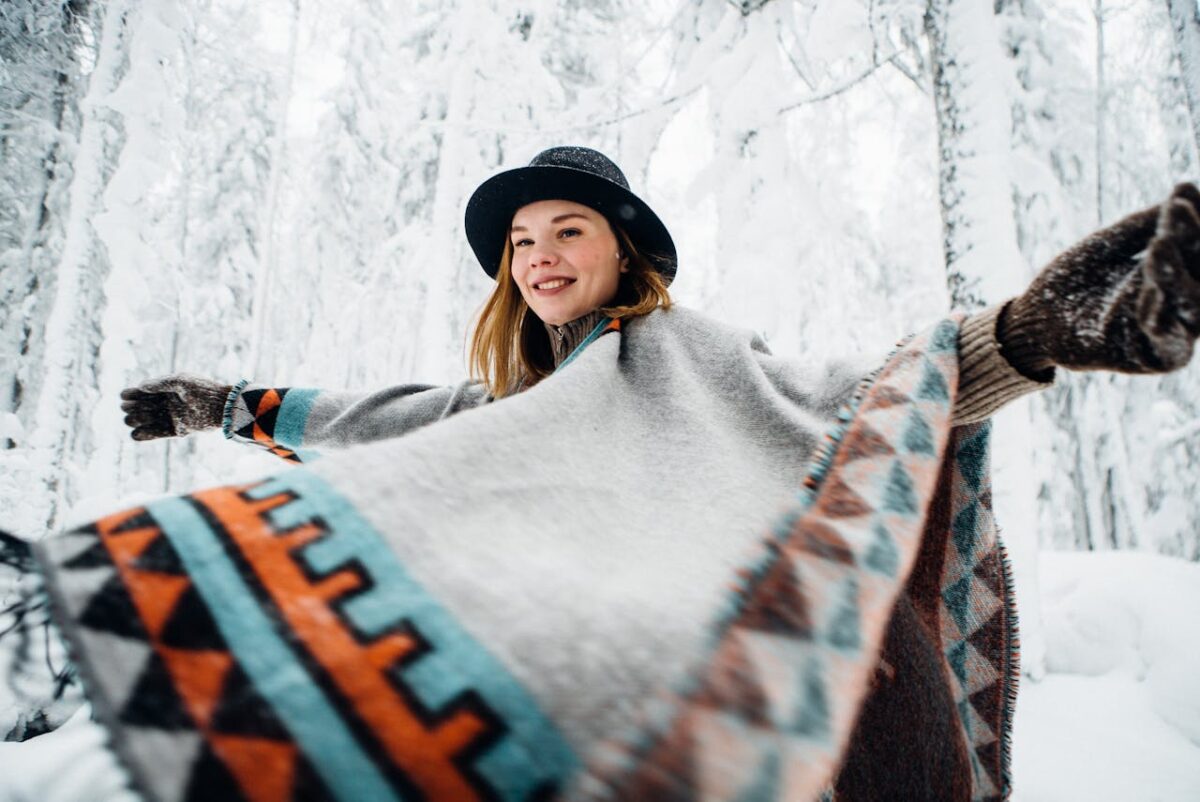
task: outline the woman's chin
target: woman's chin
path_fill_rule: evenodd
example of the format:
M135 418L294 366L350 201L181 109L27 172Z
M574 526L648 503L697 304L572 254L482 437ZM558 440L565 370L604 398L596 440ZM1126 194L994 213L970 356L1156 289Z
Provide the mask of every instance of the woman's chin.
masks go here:
M551 309L535 309L533 311L543 322L550 325L559 326L563 325L581 316L586 313L573 313L572 310L559 308Z

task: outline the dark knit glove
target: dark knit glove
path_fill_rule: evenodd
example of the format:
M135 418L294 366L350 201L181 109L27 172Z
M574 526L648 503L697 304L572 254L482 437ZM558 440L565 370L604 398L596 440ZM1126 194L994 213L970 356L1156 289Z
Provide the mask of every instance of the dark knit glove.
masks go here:
M167 437L177 437L207 429L218 428L222 425L225 405L233 387L183 373L151 380L121 392L122 408L127 414L124 421L132 429L131 438L138 441Z
M1165 203L1134 213L1108 228L1096 232L1054 259L1035 279L1025 293L1009 302L1002 311L995 330L1003 354L1020 373L1037 380L1048 381L1056 365L1075 370L1108 370L1129 373L1160 373L1177 369L1188 363L1200 326L1200 192L1193 183L1179 184Z

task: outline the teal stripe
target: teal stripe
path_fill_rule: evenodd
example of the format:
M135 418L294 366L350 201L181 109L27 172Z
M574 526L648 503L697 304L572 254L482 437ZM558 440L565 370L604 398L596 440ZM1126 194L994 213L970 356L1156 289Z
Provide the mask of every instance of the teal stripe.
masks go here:
M233 653L259 694L268 702L334 795L342 800L398 800L372 760L364 754L338 714L278 634L205 519L183 498L168 498L148 505L148 510L170 540Z
M523 800L543 781L562 783L578 768L578 759L554 725L541 711L536 701L502 664L460 625L408 572L386 543L354 507L318 477L303 469L280 474L246 491L251 498L263 498L289 490L298 498L268 513L273 526L283 531L319 517L328 526L328 534L300 550L299 556L315 574L323 575L353 561L370 577L369 587L341 604L341 612L369 639L406 620L433 646L428 653L406 665L400 676L426 707L435 711L465 692L474 690L503 720L508 730L475 764L505 802Z
M302 463L310 463L317 459L321 456L321 452L314 449L297 448L292 451Z
M273 438L277 444L293 450L300 448L303 444L305 428L314 402L320 391L316 389L304 388L288 388L283 398L276 421Z
M555 372L564 368L578 356L587 346L601 335L605 329L612 321L612 319L605 317L592 330L555 370Z

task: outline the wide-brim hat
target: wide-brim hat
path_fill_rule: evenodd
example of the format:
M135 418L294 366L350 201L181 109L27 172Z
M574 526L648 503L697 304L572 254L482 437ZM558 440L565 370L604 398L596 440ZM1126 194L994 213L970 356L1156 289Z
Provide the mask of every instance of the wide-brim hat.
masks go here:
M465 224L468 241L485 272L492 278L496 277L513 216L520 207L542 200L568 200L593 208L627 233L636 248L648 258L669 285L675 276L677 261L675 245L665 225L647 204L630 191L628 181L617 165L598 151L578 146L561 146L548 149L535 156L528 166L506 171L489 178L475 190L466 207Z

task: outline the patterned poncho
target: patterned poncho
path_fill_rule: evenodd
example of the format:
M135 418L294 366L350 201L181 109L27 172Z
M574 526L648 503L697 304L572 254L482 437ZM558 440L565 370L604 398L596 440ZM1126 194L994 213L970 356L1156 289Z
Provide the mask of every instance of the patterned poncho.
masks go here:
M1005 560L991 518L986 425L950 427L957 382L956 321L946 321L906 343L868 380L858 384L844 367L812 371L771 355L760 340L681 309L654 313L598 338L561 372L528 391L492 404L455 389L395 392L386 404L346 398L327 408L313 391L239 387L241 430L272 449L306 457L356 408L384 409L404 435L339 450L260 482L159 500L43 541L37 550L58 615L91 700L136 788L153 799L539 799L808 800L829 794L876 672L888 619L904 597L933 636L955 712L951 745L968 756L969 775L956 780L975 799L999 799L1009 793L1007 742L1016 680L1015 619Z

